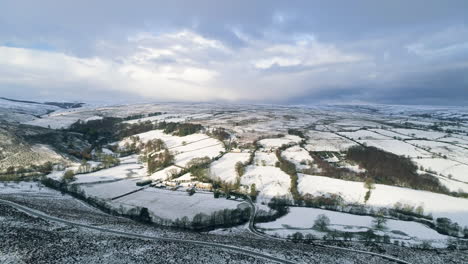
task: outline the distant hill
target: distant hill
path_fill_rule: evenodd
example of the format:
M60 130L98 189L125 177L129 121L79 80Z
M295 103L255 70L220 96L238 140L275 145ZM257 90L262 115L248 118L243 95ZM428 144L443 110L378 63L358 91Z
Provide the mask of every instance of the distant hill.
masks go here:
M34 101L20 100L13 99L2 97L0 97L0 99L1 99L14 102L25 103L33 104L50 105L59 107L64 109L77 108L81 107L85 104L83 103L79 103L61 102L45 102L43 103Z

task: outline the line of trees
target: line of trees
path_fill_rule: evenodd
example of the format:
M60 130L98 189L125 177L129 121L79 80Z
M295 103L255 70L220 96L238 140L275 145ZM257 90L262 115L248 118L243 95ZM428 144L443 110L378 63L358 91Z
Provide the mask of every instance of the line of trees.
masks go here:
M195 215L191 220L186 216L180 219L178 217L171 225L179 228L199 230L210 230L215 228L224 227L229 227L247 222L250 216L250 211L248 207L244 208L228 209L212 212L211 214L199 213Z
M130 115L122 119L126 120L142 119L141 118L156 116L164 114L161 112L151 112L153 113L143 114L138 114Z
M290 176L291 180L290 186L290 191L292 195L294 200L299 204L301 200L301 196L298 190L298 177L296 168L295 164L288 160L283 158L281 154L282 150L282 148L278 148L275 152L278 161L276 165L278 167L284 172Z

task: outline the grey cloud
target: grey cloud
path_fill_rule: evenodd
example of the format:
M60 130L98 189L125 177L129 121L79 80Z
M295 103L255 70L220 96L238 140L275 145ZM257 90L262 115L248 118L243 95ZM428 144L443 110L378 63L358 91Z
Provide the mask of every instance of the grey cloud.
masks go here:
M296 1L292 2L267 0L251 1L94 1L88 0L76 1L45 0L41 1L5 0L0 3L0 46L17 46L32 50L48 50L60 54L61 59L50 60L63 65L69 72L51 68L47 70L2 63L0 57L0 93L18 97L56 95L67 97L86 96L78 92L88 88L87 96L93 94L104 99L111 94L132 98L184 100L173 96L170 91L178 88L180 96L185 95L196 100L237 100L263 102L312 102L332 100L356 100L391 103L413 103L462 104L467 101L466 67L462 64L468 60L468 2L463 0L441 1L436 0L392 1ZM276 45L288 45L294 47L302 36L313 37L319 48L297 49L293 55L277 51L270 54L267 49ZM191 41L195 36L219 43L225 50L213 47L200 49ZM180 40L157 38L182 31L193 32L194 36ZM331 60L318 60L317 56L326 51L329 46L336 50ZM152 52L143 52L145 48L171 50L170 53L157 56ZM38 80L44 83L14 82L13 78ZM103 77L89 73L93 66L107 76ZM134 37L144 33L150 37L134 41ZM179 45L189 50L174 49L173 45ZM264 68L255 68L255 62ZM137 61L136 55L145 57Z

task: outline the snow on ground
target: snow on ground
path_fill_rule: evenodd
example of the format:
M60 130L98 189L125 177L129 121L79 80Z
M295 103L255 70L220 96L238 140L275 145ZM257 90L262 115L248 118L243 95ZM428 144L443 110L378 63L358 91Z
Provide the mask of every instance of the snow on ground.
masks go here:
M86 197L95 197L103 199L110 199L142 188L141 186L137 186L136 183L142 179L124 179L113 182L101 183L86 184L78 185L78 188L85 192Z
M263 152L263 150L259 150L255 152L254 163L257 166L275 166L276 162L278 162L278 158L276 156L275 152L269 151Z
M283 157L295 164L297 169L306 169L311 167L307 164L312 164L313 160L308 151L303 148L299 146L292 146L281 153Z
M59 107L51 105L32 103L16 102L0 98L0 118L7 120L11 122L30 122L39 119L37 116L41 116L46 114L52 111L56 111L60 109Z
M96 118L96 111L84 111L83 107L77 109L62 109L54 112L47 115L42 116L42 118L33 120L25 123L31 125L45 127L49 127L53 129L67 128L72 124L79 120L85 120L89 118Z
M360 168L360 166L356 164L351 164L346 161L340 161L338 165L341 168L345 168L351 171L353 171L357 173L364 173L366 170L364 168Z
M440 141L450 142L459 144L463 145L468 146L468 135L464 136L466 135L455 134L451 134L450 136L440 139Z
M278 138L269 138L260 140L258 143L262 146L266 148L277 148L283 146L281 145L295 144L299 143L302 139L298 136L292 135L285 135L284 137Z
M281 234L285 231L289 230L293 233L299 231L303 231L297 229L312 229L315 219L320 215L326 215L330 220L329 229L334 230L350 232L362 232L373 228L373 221L375 217L355 215L327 210L312 208L290 207L290 212L286 215L272 222L257 224L258 227L266 229L267 233L272 234L277 233ZM410 239L439 241L443 247L448 237L438 233L434 230L420 223L407 221L388 219L386 224L386 228L383 232L391 237L405 240ZM407 235L397 235L391 231L401 231ZM376 232L381 233L381 231Z
M417 165L443 175L447 177L447 176L451 175L453 179L467 183L468 183L468 165L465 165L458 162L447 159L439 158L424 158L420 159L412 159Z
M250 187L252 183L255 184L256 190L261 192L257 200L269 201L272 197L279 196L285 196L290 197L290 183L291 181L290 176L285 173L277 167L265 166L247 166L245 174L241 178L241 184L246 185Z
M365 126L370 127L374 127L378 125L377 123L370 121L359 119L348 119L344 117L341 117L340 119L333 123L334 126L342 127L348 129L353 129L356 127L361 127Z
M114 152L106 148L102 148L102 153L110 155L114 155Z
M305 147L308 151L325 151L338 152L343 151L347 149L352 146L357 145L353 141L337 135L333 133L329 132L310 131L307 134L309 138Z
M392 129L392 131L408 136L414 137L417 138L438 139L443 137L447 135L446 134L442 132L433 131L429 131L414 129L402 129L398 128L396 129Z
M95 172L84 174L79 174L75 176L76 180L75 179L74 183L88 183L105 181L109 181L127 178L132 177L142 177L146 176L146 170L141 164L137 163L137 159L136 155L132 155L122 160L120 165L107 169L103 169Z
M188 173L186 173L181 176L174 179L173 181L178 182L185 182L192 181L193 177L194 178L190 172Z
M84 118L84 122L92 121L97 120L101 120L104 118L101 116L93 116L89 117L85 119Z
M207 135L199 133L189 135L181 137L168 134L164 133L163 130L152 130L150 131L134 135L139 137L141 141L146 143L147 141L155 139L159 139L163 140L167 147L171 148L198 141L209 138ZM130 138L126 138L119 142L119 147L123 147L126 142L130 142Z
M113 201L113 203L117 205L146 207L153 214L161 218L173 220L177 218L182 219L185 215L191 220L195 215L201 212L209 215L213 212L225 209L236 209L240 203L236 201L224 199L215 199L212 193L200 193L198 192L191 196L186 191L175 191L153 188L148 188L141 191L120 198Z
M198 149L192 150L177 154L175 157L175 164L182 167L186 167L189 162L193 159L196 158L209 157L210 159L215 157L219 155L225 150L223 145L220 143L216 144L218 145L213 145L205 147L200 147L200 149Z
M12 110L22 111L29 112L33 114L39 115L47 113L48 111L61 109L60 108L60 107L49 105L34 103L17 102L3 99L4 98L0 98L0 107Z
M75 172L79 169L80 165L81 164L75 163L73 163L64 170L60 169L61 170L54 170L46 176L48 178L59 181L63 180L63 177L65 173L67 170L71 170Z
M185 167L191 160L195 158L199 158L207 156L211 159L221 154L225 149L223 143L213 138L208 137L202 140L189 143L185 145L178 146L170 148L170 151L175 154L175 164L179 166Z
M176 166L172 165L156 172L146 178L153 180L154 181L159 180L163 181L168 179L174 175L179 173L182 169Z
M368 200L367 205L379 207L392 207L398 202L404 204L408 204L416 206L422 205L426 213L432 213L435 218L440 217L447 217L463 226L468 226L468 199L454 197L446 195L424 191L410 189L379 184L375 184L375 188L371 193L370 199ZM355 182L342 180L319 176L315 176L299 174L298 189L301 194L309 193L315 195L330 193L339 194L346 202L353 203L364 203L364 197L367 190L362 182Z
M370 129L370 131L376 132L376 133L387 136L387 137L394 138L394 137L404 139L408 139L412 137L405 135L394 132L389 130L383 129Z
M325 159L327 162L332 163L336 163L340 161L340 159L335 155L331 155L331 157Z
M343 135L349 138L356 140L381 140L390 139L386 136L382 135L376 133L369 130L357 130L359 131L349 132L339 132L340 135Z
M411 145L405 142L398 140L388 139L386 140L358 140L359 142L367 145L368 146L373 146L394 154L399 155L408 156L413 158L420 157L431 157L432 154L424 150Z
M154 130L134 135L139 137L141 142L146 142L155 139L161 139L175 156L175 164L178 166L185 167L192 159L197 158L206 157L213 158L221 154L220 153L225 151L223 143L216 139L210 137L204 134L198 133L181 137L163 133L163 130ZM119 146L123 147L126 142L130 142L129 137L119 142Z
M241 163L247 162L250 156L250 153L227 153L218 160L213 162L210 167L211 177L215 179L218 178L222 181L232 183L236 181L237 177L237 173L235 169L235 164L238 162L243 162Z
M165 113L167 114L162 114L160 115L147 117L136 119L125 121L124 122L124 123L133 124L140 122L144 122L148 121L155 122L163 122L161 121L170 122L183 122L192 120L201 119L207 118L212 116L212 114L197 114L179 115L171 114Z
M451 159L457 161L468 164L468 149L448 143L434 141L422 140L413 140L408 142L409 143L426 148L430 148L431 152L447 156Z
M176 117L172 114L162 114L160 115L147 117L136 119L124 121L124 123L133 124L135 124L141 122L145 122L149 121L153 122L157 121L158 122L163 121L167 119L170 119Z
M41 184L37 182L26 182L20 181L22 182L0 182L0 194L22 193L37 193L38 191L47 193L51 193L55 192L51 189L45 187Z
M35 152L40 154L49 156L50 158L57 159L61 159L62 157L62 156L53 150L50 146L42 144L35 144L37 145L33 145L31 149Z
M437 175L432 175L438 178L440 183L444 186L448 188L450 192L463 192L468 193L468 183L466 183L458 181L441 176Z

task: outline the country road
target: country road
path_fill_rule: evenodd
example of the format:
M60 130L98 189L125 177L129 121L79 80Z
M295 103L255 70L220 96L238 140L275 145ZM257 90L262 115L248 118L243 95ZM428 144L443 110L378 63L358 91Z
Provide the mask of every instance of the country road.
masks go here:
M99 231L123 236L132 238L136 238L149 240L170 242L181 243L186 243L216 248L233 251L239 253L250 256L257 257L276 262L277 263L295 264L296 262L291 261L280 258L270 255L253 251L239 247L233 246L217 243L200 241L196 240L190 240L173 238L169 238L149 236L115 230L84 224L74 222L51 216L44 213L18 204L7 200L0 199L0 203L10 206L26 213L46 220L65 224L79 227L91 229Z
M174 238L168 238L143 235L110 229L74 222L52 216L47 214L7 200L0 199L0 203L10 206L31 215L47 220L74 226L91 229L99 231L123 236L132 238L136 238L149 240L191 244L217 248L227 250L229 250L249 256L258 257L279 263L284 263L291 264L296 262L280 258L267 254L261 253L243 248L218 243ZM328 245L319 244L313 243L314 246L365 254L375 256L398 263L405 264L411 264L408 262L391 256L365 251ZM248 227L250 232L262 239L273 239L283 241L288 241L288 239L273 237L259 231L255 229L254 221L256 213L256 208L254 203L250 199L246 199L251 208L251 213Z
M411 263L401 259L391 256L372 252L346 248L335 246L312 243L315 246L340 250L352 252L365 254L380 257L384 259L392 261L396 263L405 264L411 264ZM255 229L255 225L256 207L250 197L247 197L247 200L251 208L251 212L249 222L249 231L255 235L264 239L272 239L284 241L289 241L288 239L270 236Z

